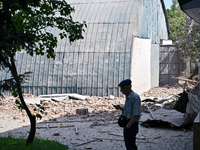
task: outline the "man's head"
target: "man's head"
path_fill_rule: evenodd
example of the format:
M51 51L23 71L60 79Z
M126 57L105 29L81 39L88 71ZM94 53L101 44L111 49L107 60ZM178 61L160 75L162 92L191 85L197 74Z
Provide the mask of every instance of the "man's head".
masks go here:
M120 88L122 93L126 95L127 96L131 93L132 89L131 91L131 80L129 79L128 79L121 81L118 85Z

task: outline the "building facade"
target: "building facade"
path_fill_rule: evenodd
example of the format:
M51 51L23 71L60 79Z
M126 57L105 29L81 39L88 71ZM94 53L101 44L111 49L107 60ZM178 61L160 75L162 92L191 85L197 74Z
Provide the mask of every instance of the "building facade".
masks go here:
M141 93L155 86L159 86L159 45L161 39L168 39L169 34L165 8L163 0L68 0L66 1L76 9L72 16L75 21L86 21L87 26L83 39L70 44L66 38L62 40L58 39L58 45L55 50L56 56L55 60L48 59L44 56L34 56L32 57L22 52L16 54L17 68L19 73L31 71L32 73L28 81L23 84L24 93L28 93L36 95L70 93L76 93L84 95L97 96L106 96L108 95L121 96L118 84L121 80L129 78L132 79L133 83L132 87L134 91ZM10 74L6 72L2 72L2 79L9 78ZM49 30L56 35L58 35L56 29Z

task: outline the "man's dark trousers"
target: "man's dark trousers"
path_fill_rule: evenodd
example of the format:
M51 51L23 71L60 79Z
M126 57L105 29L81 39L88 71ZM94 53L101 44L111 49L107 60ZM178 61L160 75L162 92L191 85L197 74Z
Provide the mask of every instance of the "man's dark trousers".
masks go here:
M135 143L136 139L136 134L137 134L139 129L138 124L138 122L134 123L130 128L131 129L126 129L126 127L124 127L124 137L125 145L127 150L137 150L137 147Z

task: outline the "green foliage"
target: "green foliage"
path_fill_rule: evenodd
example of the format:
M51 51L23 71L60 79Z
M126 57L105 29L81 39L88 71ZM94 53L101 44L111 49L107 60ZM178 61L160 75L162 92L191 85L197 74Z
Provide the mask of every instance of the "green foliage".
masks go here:
M15 0L1 0L0 11L1 22L0 33L1 38L0 43L0 48L4 50L11 49L11 54L15 54L17 50L18 51L24 50L33 57L34 54L38 55L42 55L46 54L48 58L55 58L54 48L57 46L57 38L50 32L51 28L56 28L60 31L59 35L61 39L68 38L70 42L74 42L76 40L83 39L82 33L86 26L85 22L81 23L73 21L71 13L75 11L65 0L21 0L23 1Z
M185 32L184 28L186 21L186 17L187 15L181 10L179 5L178 4L177 0L173 0L173 5L172 3L171 9L167 9L167 15L169 23L170 35L171 39L175 45L176 44L178 43L178 39L185 36Z
M18 109L22 110L23 109L24 109L23 105L21 104L19 100L17 100L14 102L18 105ZM14 92L13 91L13 93L14 93ZM16 95L17 95L17 94L16 93Z
M38 107L33 109L33 110L36 114L36 118L40 119L41 121L42 117L41 114L43 114L45 110L45 108L39 104L34 104ZM24 107L18 99L15 101L15 102L19 110L20 108L21 112L23 108L24 110ZM18 96L15 92L11 93L17 97Z
M37 110L35 107L34 111L36 112L36 118L39 118L41 121L42 117L40 114L40 113L43 114L45 110L45 108L39 104L35 104L38 108Z
M199 24L198 24L183 12L178 4L177 0L173 0L173 5L172 3L171 9L167 9L167 14L169 23L170 31L170 37L174 44L178 46L178 49L180 53L182 61L183 60L190 60L191 63L197 63L199 59L199 51L198 53L199 47Z
M66 150L70 149L66 146L54 141L44 140L38 139L36 138L34 142L30 145L26 147L25 146L26 141L24 139L8 137L0 137L0 149L3 150Z
M178 41L178 46L180 51L179 51L183 59L188 59L193 64L197 64L199 60L199 43L200 45L199 36L199 24L198 24L192 20L192 19L188 17L187 20L187 22L185 26L185 33L186 33L184 37L180 38Z

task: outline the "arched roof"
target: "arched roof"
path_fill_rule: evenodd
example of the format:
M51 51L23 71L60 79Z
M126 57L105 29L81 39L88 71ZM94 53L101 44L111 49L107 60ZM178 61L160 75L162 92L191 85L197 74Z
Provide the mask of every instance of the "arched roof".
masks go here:
M80 40L70 44L66 38L62 40L58 39L58 45L55 50L57 58L54 61L43 56L37 56L31 57L24 53L18 53L16 57L18 70L21 73L28 71L34 72L28 82L24 84L24 92L38 95L42 94L65 93L76 93L90 95L100 95L98 96L112 95L119 96L120 92L117 86L120 81L127 78L130 78L131 58L133 36L139 36L151 39L151 44L159 44L161 39L168 39L168 29L162 4L163 0L66 0L75 8L75 12L72 15L75 21L86 21L87 27L83 40ZM49 31L57 35L58 35L57 29L52 29ZM11 76L4 72L2 78Z

